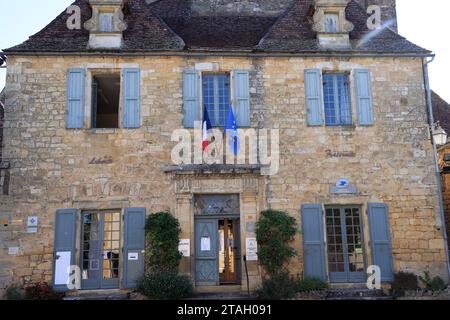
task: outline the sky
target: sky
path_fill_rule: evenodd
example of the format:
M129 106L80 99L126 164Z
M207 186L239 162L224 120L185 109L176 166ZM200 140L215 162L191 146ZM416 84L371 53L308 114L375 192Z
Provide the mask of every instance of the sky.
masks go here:
M414 43L432 51L437 55L434 62L430 64L430 80L432 89L448 102L450 103L450 83L448 75L450 74L450 39L448 23L448 12L450 12L450 0L397 0L397 9L399 29L399 33ZM8 48L24 41L44 27L73 2L73 0L0 0L0 49ZM5 85L5 69L0 69L0 90Z

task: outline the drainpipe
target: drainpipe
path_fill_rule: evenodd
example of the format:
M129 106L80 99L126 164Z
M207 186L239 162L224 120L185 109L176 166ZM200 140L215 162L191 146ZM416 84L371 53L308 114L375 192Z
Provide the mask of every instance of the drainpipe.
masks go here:
M450 264L448 242L448 237L447 233L445 216L443 199L441 178L439 166L437 148L433 135L434 121L431 92L429 81L428 64L434 61L435 57L433 55L432 59L424 63L423 64L424 80L426 92L427 100L428 112L428 116L431 133L431 138L433 147L436 173L438 189L441 221L441 226L444 237L445 252L446 256L447 264L447 272L450 279Z

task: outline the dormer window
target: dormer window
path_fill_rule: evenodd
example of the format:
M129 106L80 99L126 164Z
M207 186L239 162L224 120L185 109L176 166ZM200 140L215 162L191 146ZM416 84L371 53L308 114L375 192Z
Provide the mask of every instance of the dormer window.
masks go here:
M337 33L339 30L339 15L336 13L326 13L325 16L325 32L328 33Z
M313 29L317 34L318 43L320 47L328 49L338 49L349 48L351 47L350 38L350 33L354 27L352 23L346 19L346 7L352 0L315 0L315 12L313 18L314 22Z
M114 32L114 26L113 22L114 14L112 13L99 13L99 31L102 32Z
M89 48L116 49L122 47L123 32L128 27L124 19L123 8L124 4L124 0L89 0L92 10L92 16L84 25L85 29L89 31Z

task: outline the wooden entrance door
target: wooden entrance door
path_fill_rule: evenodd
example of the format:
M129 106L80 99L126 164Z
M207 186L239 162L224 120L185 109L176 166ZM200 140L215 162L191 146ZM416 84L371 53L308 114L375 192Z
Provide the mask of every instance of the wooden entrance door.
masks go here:
M239 252L239 219L226 219L219 219L218 223L219 239L220 246L219 249L219 278L221 284L235 284L238 282L239 262L240 253Z

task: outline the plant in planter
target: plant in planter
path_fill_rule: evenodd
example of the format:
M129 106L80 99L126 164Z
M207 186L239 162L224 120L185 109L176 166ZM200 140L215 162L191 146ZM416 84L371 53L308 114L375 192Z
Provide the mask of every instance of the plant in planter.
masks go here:
M172 300L186 298L192 294L193 286L191 279L187 276L178 274L178 268L182 256L178 249L180 235L181 231L178 220L168 212L160 212L151 215L147 218L145 230L148 249L147 252L147 267L148 273L138 282L137 291L152 299L168 299Z
M408 272L401 272L403 271L394 274L394 280L391 287L391 295L395 298L404 296L406 291L418 290L418 280L416 275Z
M429 271L425 271L424 273L424 277L420 276L419 277L420 281L426 286L426 290L427 289L433 292L433 293L445 290L447 288L447 284L445 282L441 277L437 276L431 278Z
M327 289L329 287L327 282L317 278L305 278L298 281L298 292L308 292L319 291Z
M25 292L23 288L19 285L15 284L11 284L6 290L4 295L4 299L7 300L24 300L25 298Z
M138 291L150 299L165 300L176 300L188 297L192 294L193 288L191 280L188 276L177 274L179 273L168 271L164 271L162 272L151 272L145 275L143 279L138 284Z
M290 276L286 266L288 262L297 252L289 245L293 241L297 231L295 218L291 217L286 212L273 210L269 210L261 212L261 217L257 224L256 233L257 241L259 245L258 254L259 260L266 273L261 286L256 292L260 299L288 299L295 296L298 280Z
M44 282L40 282L25 287L25 299L28 300L60 300L64 297L64 293L55 292L49 284Z

